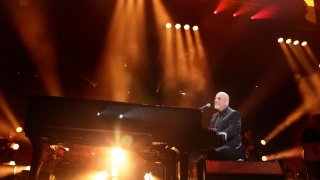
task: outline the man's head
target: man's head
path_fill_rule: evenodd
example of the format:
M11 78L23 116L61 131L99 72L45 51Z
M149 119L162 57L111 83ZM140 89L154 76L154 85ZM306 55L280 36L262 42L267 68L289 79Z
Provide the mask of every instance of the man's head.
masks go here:
M222 111L228 107L229 105L229 97L227 93L223 92L218 92L215 97L214 104L214 108L219 111L221 112Z

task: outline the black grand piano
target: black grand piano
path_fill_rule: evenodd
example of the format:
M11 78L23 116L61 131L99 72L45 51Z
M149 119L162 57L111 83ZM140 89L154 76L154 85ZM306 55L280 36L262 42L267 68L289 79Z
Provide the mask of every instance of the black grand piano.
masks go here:
M32 161L30 175L30 179L39 179L39 171L43 157L44 146L67 143L76 144L81 144L93 146L110 146L116 144L116 139L120 136L129 136L133 139L131 144L119 144L127 149L138 153L150 151L149 155L154 156L159 154L152 152L168 152L173 151L175 158L168 158L173 161L166 164L167 169L163 179L187 179L188 163L187 154L191 151L197 150L205 145L205 134L201 126L202 113L199 109L159 106L108 101L61 97L47 96L32 96L28 98L28 109L25 124L25 131L26 135L31 141L33 148ZM181 166L176 173L175 161L179 161Z

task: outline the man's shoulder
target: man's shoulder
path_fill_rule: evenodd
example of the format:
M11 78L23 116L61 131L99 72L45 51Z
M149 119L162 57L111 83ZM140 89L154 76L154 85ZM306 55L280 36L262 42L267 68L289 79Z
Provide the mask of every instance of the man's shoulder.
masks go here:
M232 113L239 113L240 115L239 111L236 110L230 107L228 107L227 112Z

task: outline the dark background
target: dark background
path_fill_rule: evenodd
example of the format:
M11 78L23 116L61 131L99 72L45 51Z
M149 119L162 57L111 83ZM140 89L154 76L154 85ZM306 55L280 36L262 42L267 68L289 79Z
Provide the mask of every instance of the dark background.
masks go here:
M306 9L303 0L268 0L255 1L257 10L275 2L280 10L276 18L270 19L250 20L251 14L238 17L232 17L234 8L217 15L213 14L213 10L219 2L215 0L163 0L164 4L174 21L183 24L187 23L199 25L200 31L208 62L209 75L212 79L211 86L196 99L191 106L195 108L213 101L215 94L220 90L228 92L231 98L231 107L241 110L241 105L245 103L253 92L260 88L264 88L269 92L266 98L259 102L247 113L243 115L243 131L252 130L257 140L264 137L288 116L301 102L301 96L297 88L298 83L294 78L277 41L278 37L306 40L319 62L319 31L318 24L309 22L305 20ZM89 78L93 78L104 46L105 34L108 29L115 2L111 0L79 0L15 1L1 0L0 5L0 89L9 106L19 123L23 125L27 107L26 98L31 95L49 95L44 88L32 58L15 27L8 6L14 6L22 11L33 6L38 3L45 3L47 20L53 37L61 85L63 89L63 96L108 100L114 100L108 94L107 90L98 86L93 86L84 81L76 72L80 72ZM178 106L173 99L180 98L178 91L171 92L172 101L168 102L163 100L164 94L155 92L160 76L160 66L155 54L159 53L159 38L153 26L154 22L150 2L146 1L147 37L149 44L145 52L150 61L146 70L134 78L142 84L146 97L133 97L127 101L135 103L160 104L170 106ZM269 152L276 152L287 148L295 144L298 134L305 125L309 115L305 114L296 122L275 138L267 147ZM210 108L204 111L203 125L207 123L214 109ZM253 3L250 1L240 1L233 1L235 6ZM0 122L7 122L8 120L4 113L0 111ZM319 67L313 72L301 76L308 76L319 72ZM274 78L268 79L262 78L267 74ZM45 40L46 34L43 34L44 39L38 41L39 45ZM30 2L25 6L20 4L24 2Z

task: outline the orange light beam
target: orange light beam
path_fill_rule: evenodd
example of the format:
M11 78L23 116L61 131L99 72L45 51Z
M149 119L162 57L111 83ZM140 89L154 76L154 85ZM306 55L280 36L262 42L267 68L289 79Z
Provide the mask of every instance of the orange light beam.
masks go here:
M266 156L267 159L265 160L269 161L282 159L297 158L301 158L302 160L303 156L303 149L301 147L297 146L292 148L276 153L272 154Z
M287 58L289 65L297 79L299 79L298 84L299 91L303 99L303 101L300 106L297 107L289 116L263 139L267 142L272 139L286 128L295 122L303 115L306 113L311 112L320 107L320 102L318 102L318 98L320 93L320 80L319 75L315 74L311 76L304 76L306 77L296 76L301 72L298 68L297 61L301 64L306 71L311 71L310 64L304 64L308 62L303 58L302 52L298 53L295 48L291 53L285 43L280 43L283 50ZM293 58L292 53L296 55L296 58ZM300 62L301 60L305 62Z
M157 91L163 91L163 95L164 103L169 104L174 99L171 97L174 97L172 93L175 89L177 80L177 68L176 70L177 63L175 59L176 54L175 41L174 42L175 36L174 23L168 12L160 0L152 0L153 10L158 33L160 46L160 50L159 57L162 68L162 73L161 82L159 86ZM169 29L165 28L165 23L171 23L173 26Z
M200 49L204 50L203 49L202 44L196 45L196 42L201 43L201 39L199 40L194 40L190 31L185 31L187 45L188 53L188 57L189 61L188 62L188 66L190 70L191 80L191 82L194 82L192 89L197 93L204 93L204 91L207 91L207 80L205 75L207 75L208 71L207 65L206 64L207 60L204 52L196 52ZM203 55L202 59L198 57L199 53ZM196 46L200 46L201 47L196 47Z
M282 71L281 70L282 67L277 64L277 62L274 62L269 68L267 72L263 75L260 81L262 83L258 83L256 88L254 88L244 102L241 104L239 109L241 113L245 116L250 113L253 108L254 108L266 98L267 98L270 93L274 91L274 88L284 80ZM274 72L278 72L276 77ZM264 83L264 82L268 82L269 83Z
M293 44L289 44L288 47L292 50L290 51L294 54L297 64L299 64L301 68L309 73L313 72L313 69L306 55L300 46L294 46Z
M161 59L161 61L163 69L163 73L162 82L165 93L167 96L173 90L176 84L175 82L177 81L176 74L176 67L177 63L174 60L175 53L174 49L174 45L173 41L174 37L174 31L171 29L166 29L165 43L164 41L162 47L164 50L164 57L159 59ZM167 100L171 100L169 96Z
M277 126L264 138L263 139L267 142L268 142L285 129L295 122L302 116L303 116L306 111L306 110L304 106L305 105L301 105L295 109L284 121Z
M21 127L20 126L16 118L10 108L7 102L7 101L3 95L1 91L0 93L0 110L3 111L6 117L9 121L11 123L12 127L14 130L14 132L17 127Z
M195 63L194 63L197 67L198 72L198 76L201 76L202 81L199 82L199 86L197 89L197 91L212 91L212 89L214 85L212 80L212 76L210 74L208 64L208 60L206 52L205 52L202 40L199 29L198 31L193 31L193 38L195 49Z
M188 77L187 64L186 51L184 41L182 35L181 29L176 29L175 31L176 37L175 41L176 47L176 51L177 51L176 55L177 67L176 65L178 81L181 82L186 81Z
M146 45L145 29L144 1L142 0L135 1L131 0L119 0L116 4L114 13L110 24L110 28L106 36L105 49L101 57L101 68L96 75L97 79L102 82L100 85L105 85L106 92L110 99L118 101L128 101L130 92L133 85L134 70L140 70L141 60L145 59L143 50L145 49ZM139 86L135 85L137 90L139 93Z
M290 51L285 43L280 43L280 46L282 50L283 51L290 68L292 71L296 79L298 79L301 75L300 76L301 71L300 71L298 66L294 59L294 58Z
M308 57L310 57L307 59L311 60L312 64L312 66L318 66L319 64L319 63L316 57L311 49L308 44L305 46L303 46L304 50L305 50Z
M19 34L28 51L32 57L32 61L36 66L43 84L49 95L58 96L62 96L62 91L60 86L59 79L57 72L56 55L55 49L53 45L53 39L48 22L45 15L44 7L41 7L39 3L34 3L28 7L24 8L17 6L15 1L8 1L7 6L10 11L11 16Z

